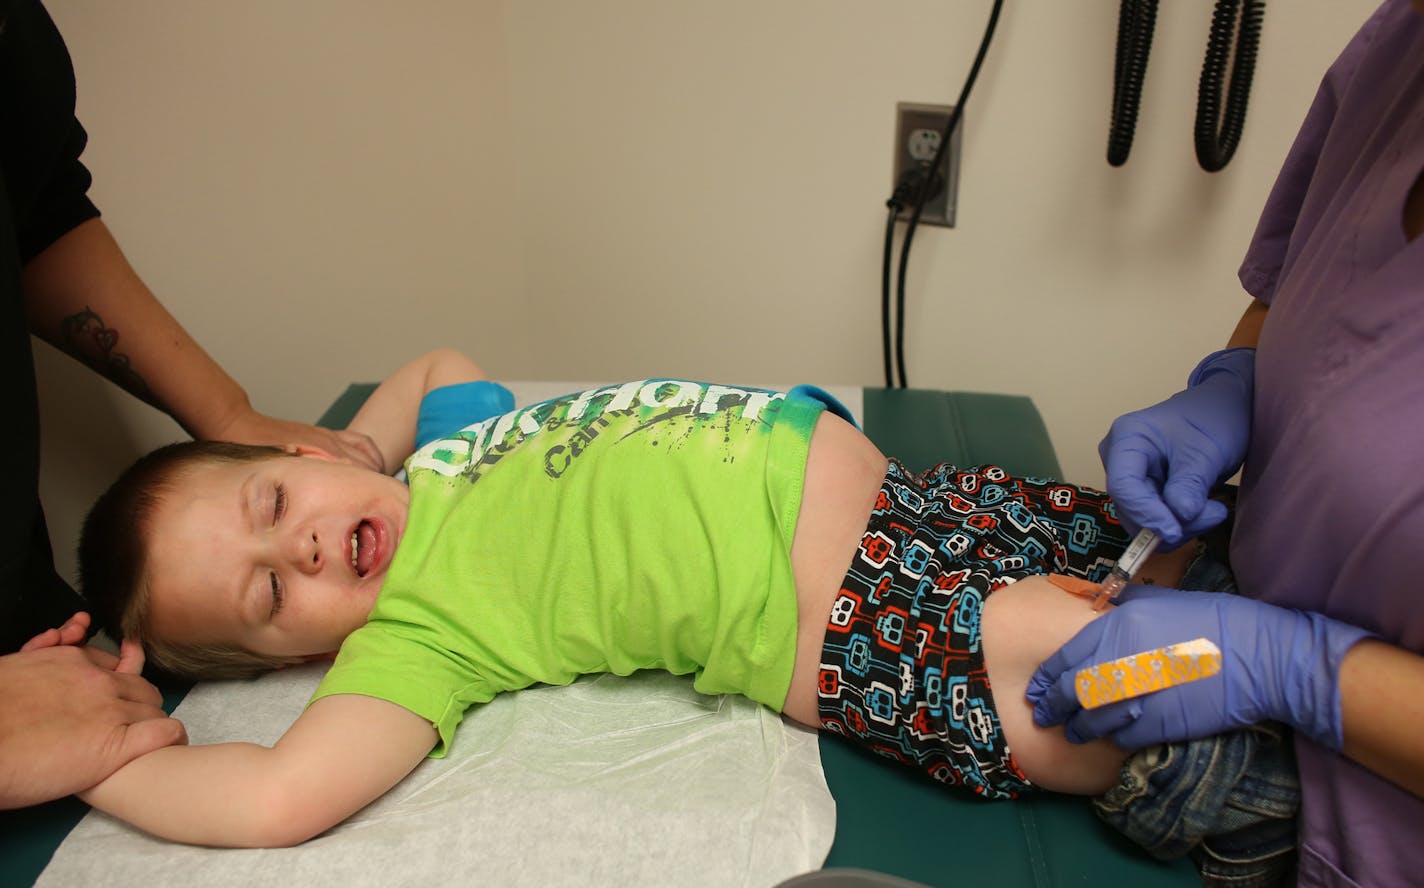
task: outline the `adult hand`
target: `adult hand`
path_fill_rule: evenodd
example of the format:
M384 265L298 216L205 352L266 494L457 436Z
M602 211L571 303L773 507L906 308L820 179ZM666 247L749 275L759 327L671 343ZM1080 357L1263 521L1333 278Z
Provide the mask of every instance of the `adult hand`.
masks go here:
M1240 469L1249 441L1254 381L1255 349L1231 348L1208 355L1189 377L1188 388L1162 403L1117 418L1098 448L1106 470L1107 488L1124 523L1132 530L1147 528L1156 532L1169 549L1223 521L1227 514L1225 506L1208 498L1211 488Z
M274 419L253 411L246 393L183 329L136 274L102 220L94 218L72 228L25 265L23 290L31 332L112 379L132 394L165 411L195 438L284 446L292 443L320 449L353 463L374 468L382 465L381 455L368 437ZM113 330L123 330L122 354L113 349Z
M379 449L369 436L361 433L343 430L335 431L318 427L274 418L249 410L228 423L212 438L237 442L279 446L296 445L318 449L355 465L382 471L384 461Z
M60 627L46 630L27 641L19 650L22 652L57 646L77 645L82 644L87 634L90 623L90 615L85 612L77 612Z
M164 746L187 742L183 725L162 712L160 692L138 675L143 663L142 650L134 643L125 641L119 658L97 648L58 644L0 656L0 809L28 806L83 790L101 781L134 758Z
M1343 745L1338 680L1341 661L1350 647L1370 633L1316 614L1282 608L1234 595L1129 585L1119 599L1122 603L1092 622L1040 666L1030 681L1026 697L1034 704L1034 721L1043 728L1063 723L1067 739L1076 743L1107 736L1126 749L1204 737L1265 720L1280 721L1337 752ZM1074 677L1081 668L1204 636L1221 649L1223 666L1217 675L1090 710L1082 709L1076 698Z

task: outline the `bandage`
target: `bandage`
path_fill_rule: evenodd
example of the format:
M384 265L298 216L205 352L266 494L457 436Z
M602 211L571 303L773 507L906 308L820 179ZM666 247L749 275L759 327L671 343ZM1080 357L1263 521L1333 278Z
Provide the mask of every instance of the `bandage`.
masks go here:
M1144 695L1218 674L1221 669L1221 653L1217 645L1204 637L1134 654L1079 670L1075 676L1076 697L1085 710L1111 703Z

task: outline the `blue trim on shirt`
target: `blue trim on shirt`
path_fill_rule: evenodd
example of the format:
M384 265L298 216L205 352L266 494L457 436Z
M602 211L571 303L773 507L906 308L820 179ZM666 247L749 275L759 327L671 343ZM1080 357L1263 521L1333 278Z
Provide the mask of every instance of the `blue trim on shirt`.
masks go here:
M827 410L850 423L858 429L860 428L859 423L849 410L837 399L819 387L811 385L799 385L788 391L788 398L803 398L817 401L824 405Z

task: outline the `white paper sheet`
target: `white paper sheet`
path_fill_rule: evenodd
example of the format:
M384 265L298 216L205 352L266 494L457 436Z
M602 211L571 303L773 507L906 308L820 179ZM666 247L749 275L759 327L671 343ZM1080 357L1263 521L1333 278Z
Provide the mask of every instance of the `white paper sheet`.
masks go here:
M156 840L99 812L91 812L63 843L37 885L243 886L273 884L314 886L471 884L511 886L768 886L822 865L834 834L834 804L824 784L815 737L744 698L699 696L688 678L649 672L625 678L592 675L566 688L536 688L502 696L466 716L447 759L425 761L387 796L324 835L293 849L249 850L195 848ZM240 740L271 744L300 712L325 667L311 666L268 675L254 682L211 682L197 687L178 709L194 743Z

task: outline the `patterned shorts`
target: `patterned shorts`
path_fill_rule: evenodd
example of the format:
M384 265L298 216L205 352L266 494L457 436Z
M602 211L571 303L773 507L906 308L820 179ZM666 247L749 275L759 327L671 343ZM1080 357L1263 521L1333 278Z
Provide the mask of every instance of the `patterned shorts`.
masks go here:
M943 784L962 787L986 798L1011 798L1032 787L1014 761L1000 728L981 648L980 619L983 602L991 592L1026 576L1057 572L1099 581L1129 541L1105 493L1053 481L1011 477L995 465L960 469L945 463L916 477L892 459L862 541L830 614L818 680L821 727L921 771Z

